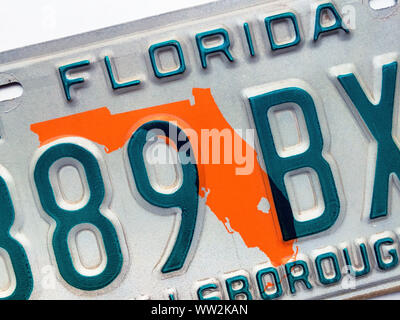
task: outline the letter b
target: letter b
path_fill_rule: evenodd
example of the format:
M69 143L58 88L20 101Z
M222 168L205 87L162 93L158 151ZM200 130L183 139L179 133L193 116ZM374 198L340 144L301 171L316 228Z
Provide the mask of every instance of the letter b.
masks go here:
M314 102L310 94L301 88L290 87L248 98L251 108L270 184L275 206L284 241L307 236L321 232L331 227L335 222L339 214L340 204L333 176L329 164L322 156L323 140ZM296 104L302 110L309 137L309 146L304 152L286 157L279 155L274 141L270 123L268 117L268 111L273 107L287 103ZM317 217L304 221L296 220L289 200L284 178L286 174L304 168L310 168L317 173L324 202L324 211Z

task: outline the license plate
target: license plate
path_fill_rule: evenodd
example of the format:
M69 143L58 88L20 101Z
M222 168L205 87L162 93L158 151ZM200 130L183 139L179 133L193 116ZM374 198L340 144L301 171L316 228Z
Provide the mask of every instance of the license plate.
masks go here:
M248 299L301 299L356 298L396 291L400 284L399 251L400 224L399 77L400 5L387 5L382 10L378 1L253 1L219 1L219 2L30 47L0 53L0 91L13 84L23 87L22 96L0 102L0 297L7 299Z

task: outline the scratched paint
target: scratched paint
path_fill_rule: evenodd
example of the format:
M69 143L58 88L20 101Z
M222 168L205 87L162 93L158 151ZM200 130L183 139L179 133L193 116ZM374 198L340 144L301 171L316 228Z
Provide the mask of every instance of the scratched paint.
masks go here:
M205 197L207 191L206 204L224 225L229 221L230 231L239 233L247 247L252 248L257 247L268 256L274 266L284 264L294 256L293 241L283 242L267 175L259 163L255 160L254 169L249 175L237 175L237 171L241 166L234 163L228 164L205 164L198 160L198 165L200 188L200 196ZM193 93L195 104L191 105L190 100L181 101L117 114L113 114L105 107L69 116L32 124L30 129L39 136L40 146L65 136L77 136L85 138L104 146L106 152L110 153L123 147L128 141L135 130L142 124L151 120L159 120L174 121L186 132L189 128L196 131L198 137L201 137L201 129L207 129L230 130L233 138L240 138L242 150L250 150L253 154L253 159L257 159L255 150L246 141L239 137L223 116L213 98L210 89L200 89L194 88ZM196 159L202 159L202 148L197 148L197 142L200 146L205 141L196 141L188 134L194 150ZM258 208L261 198L267 199L270 206L268 215ZM223 155L225 139L221 139L220 150Z

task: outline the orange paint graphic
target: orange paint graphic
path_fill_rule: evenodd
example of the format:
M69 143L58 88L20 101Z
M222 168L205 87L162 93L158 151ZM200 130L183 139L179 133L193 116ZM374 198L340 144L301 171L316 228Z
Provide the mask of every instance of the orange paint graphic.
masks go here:
M203 159L202 148L197 148L197 144L210 143L210 141L195 141L188 135L194 150L198 165L200 188L200 197L206 197L206 203L217 217L224 225L229 220L230 229L240 234L247 247L252 248L257 247L266 254L275 266L285 263L294 256L293 241L283 241L267 175L257 161L255 149L250 146L236 133L223 116L213 98L210 89L193 89L195 104L191 105L189 100L182 101L118 114L113 114L105 107L65 117L42 122L31 125L31 130L38 135L41 146L65 136L77 136L85 138L104 146L106 152L110 153L123 147L129 140L132 134L140 125L151 120L158 120L175 121L185 132L189 129L196 131L199 138L203 129L230 130L232 137L240 141L242 150L251 150L254 156L254 168L249 175L237 175L237 171L241 166L235 163L227 164L222 161L219 165L211 162L207 164L198 159ZM266 198L270 205L270 211L266 213L258 209L261 198ZM225 140L221 138L220 149L220 155L224 154L224 146Z
M267 292L269 288L271 288L275 287L273 283L269 282L267 282L264 288L264 292Z

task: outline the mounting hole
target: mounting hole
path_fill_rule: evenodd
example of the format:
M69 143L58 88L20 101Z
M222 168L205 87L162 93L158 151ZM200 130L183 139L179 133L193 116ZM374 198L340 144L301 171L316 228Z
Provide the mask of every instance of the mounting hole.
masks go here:
M0 102L9 101L17 98L21 96L23 92L23 88L22 85L16 82L11 82L13 83L9 83L2 85L0 85Z
M372 9L375 10L380 10L389 8L394 6L397 5L398 1L399 0L369 0L369 4Z

